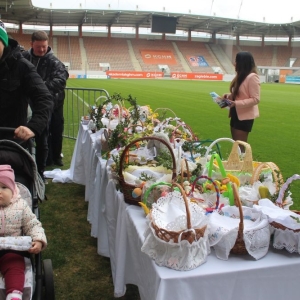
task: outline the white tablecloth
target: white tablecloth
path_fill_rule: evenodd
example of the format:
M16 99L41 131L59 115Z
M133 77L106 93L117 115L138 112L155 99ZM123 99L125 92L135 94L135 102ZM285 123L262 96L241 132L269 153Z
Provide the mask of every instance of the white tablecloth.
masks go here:
M284 250L276 251L271 248L268 254L260 260L256 261L247 255L239 256L231 255L228 261L223 261L216 258L213 251L209 256L207 262L196 269L184 272L177 271L158 266L145 254L140 251L144 238L143 234L146 227L146 222L143 210L139 207L126 204L123 198L123 194L117 191L114 181L110 177L109 167L106 166L106 161L100 158L95 149L94 137L82 126L74 152L75 156L83 152L85 157L74 157L72 161L74 173L74 181L86 185L86 201L89 201L88 218L92 228L91 234L98 238L98 254L110 257L115 297L122 297L126 291L126 284L134 284L138 286L142 300L182 300L206 299L213 300L233 300L237 299L248 300L280 300L285 299L294 300L299 299L298 290L298 285L300 281L300 256L296 254L290 254Z

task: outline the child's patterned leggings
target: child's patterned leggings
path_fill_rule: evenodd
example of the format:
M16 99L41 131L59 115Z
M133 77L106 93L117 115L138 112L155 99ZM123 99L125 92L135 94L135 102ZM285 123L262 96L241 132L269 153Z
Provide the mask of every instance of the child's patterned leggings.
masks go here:
M1 254L2 251L0 251L0 271L4 278L5 279L6 295L16 290L17 291L23 292L24 287L25 275L25 264L24 257L20 254L12 252L8 252L2 255Z

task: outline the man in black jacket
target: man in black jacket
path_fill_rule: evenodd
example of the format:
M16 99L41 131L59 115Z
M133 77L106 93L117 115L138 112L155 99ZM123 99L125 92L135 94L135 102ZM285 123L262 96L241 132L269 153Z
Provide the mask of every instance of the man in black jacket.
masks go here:
M31 49L22 53L24 57L34 64L53 97L54 107L49 126L49 131L44 133L42 140L40 142L40 152L37 148L37 158L39 162L38 166L42 164L40 168L41 170L46 166L46 160L48 165L55 164L59 166L63 166L61 155L62 151L62 144L64 124L63 107L65 94L64 89L69 75L64 65L53 53L52 49L48 45L48 35L43 31L35 31L31 37Z
M39 137L49 121L49 112L53 107L52 97L42 79L32 64L22 57L19 44L15 40L8 38L3 22L0 20L0 127L5 127L16 128L15 133L15 137L25 140L34 137ZM32 104L32 119L27 123L27 119L28 99L30 99ZM7 138L2 133L0 138Z

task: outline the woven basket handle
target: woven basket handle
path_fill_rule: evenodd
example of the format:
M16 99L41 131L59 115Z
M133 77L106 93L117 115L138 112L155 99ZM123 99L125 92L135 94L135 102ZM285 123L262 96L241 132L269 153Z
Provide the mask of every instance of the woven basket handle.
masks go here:
M211 178L207 176L203 175L202 175L198 177L193 181L191 190L189 194L188 195L188 196L192 196L193 192L194 192L195 186L198 180L202 178L209 180L214 186L214 187L216 191L216 199L217 197L216 205L215 209L217 210L219 206L220 192L214 180Z
M186 196L185 191L183 189L178 183L174 182L172 184L172 190L174 187L178 187L181 193L184 200L186 210L187 222L187 229L191 229L192 228L191 224L191 220L189 206L189 201Z
M154 110L154 113L157 113L159 110L168 111L172 113L175 119L177 117L174 111L168 108L158 108Z
M214 155L213 153L210 159L208 170L208 177L212 177L213 163L215 159L217 160L220 171L223 178L225 178L227 175L222 162L219 155L215 153ZM233 206L234 204L234 197L231 185L232 184L228 183L226 184L227 188L227 191L226 196L228 196L230 205Z
M284 195L285 192L289 185L295 180L300 180L300 175L296 174L294 174L294 175L287 179L286 181L281 187L279 191L279 194L277 200L275 202L280 206L282 206Z
M238 232L238 236L237 239L243 238L244 223L243 218L243 213L242 206L239 195L237 185L234 183L232 183L232 188L234 197L235 205L238 207L240 216L240 220Z
M129 129L132 129L132 133L135 132L135 128L140 127L142 128L142 132L144 130L144 126L143 122L139 120L136 124L131 124L133 125L128 126L127 131L128 133Z
M160 142L164 144L168 149L171 155L173 164L172 169L172 179L173 181L176 177L177 176L176 171L176 162L173 150L172 149L168 143L162 139L156 137L150 136L144 136L146 137L139 138L130 142L128 145L126 145L121 155L120 160L120 166L118 171L119 179L124 181L123 171L125 158L128 156L129 150L132 147L137 143L143 141L155 140Z
M218 145L219 142L224 141L228 141L234 143L235 141L233 139L229 138L221 138L214 140L208 147L205 154L205 159L207 163L208 156L214 145ZM239 155L240 153L240 148L239 150Z
M273 178L276 188L276 192L278 192L280 187L284 182L282 175L279 168L275 163L271 162L263 162L265 163L261 163L254 169L250 182L251 186L252 185L257 181L259 180L259 176L264 168L266 168L266 167L271 169Z
M161 182L157 182L159 183L152 184L146 191L143 196L142 201L145 205L147 202L147 200L151 191L157 186L162 185L172 186L172 184L171 183Z
M242 172L251 173L253 172L253 163L252 152L250 144L247 143L239 140L238 140L234 142L234 143L226 165L226 169L231 170L238 170ZM243 145L245 148L245 155L243 159L242 169L240 166L240 157L238 149L239 149L239 145Z
M181 185L183 185L184 173L184 165L186 168L187 177L186 180L189 181L190 181L190 173L188 163L189 162L185 159L181 159L181 182L180 180Z

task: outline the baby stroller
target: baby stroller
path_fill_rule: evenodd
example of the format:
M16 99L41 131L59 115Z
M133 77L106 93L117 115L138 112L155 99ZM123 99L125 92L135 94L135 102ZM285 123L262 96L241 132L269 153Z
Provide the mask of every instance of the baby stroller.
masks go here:
M15 180L22 196L28 202L38 219L40 219L39 209L38 205L40 201L44 200L45 194L44 196L45 187L43 181L38 173L35 161L35 148L33 138L28 141L17 140L13 138L15 129L0 127L0 164L9 164L14 169L15 175ZM25 283L24 287L23 300L28 299L40 300L44 299L51 300L55 299L54 284L52 261L49 259L42 260L42 255L40 253L35 255L31 255L29 259L25 258L25 263L26 267L25 274ZM0 300L5 299L5 288L2 278L0 278Z

